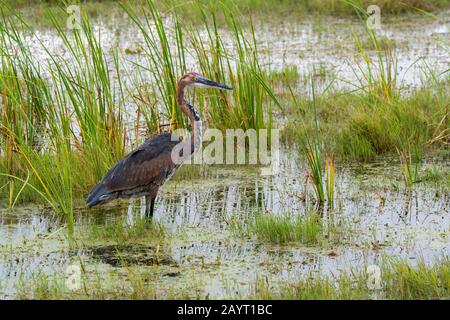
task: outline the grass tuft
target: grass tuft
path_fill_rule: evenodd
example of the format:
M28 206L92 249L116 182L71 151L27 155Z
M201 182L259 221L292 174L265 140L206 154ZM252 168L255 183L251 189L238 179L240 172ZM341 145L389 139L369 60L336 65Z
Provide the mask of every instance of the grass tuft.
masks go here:
M234 231L238 233L250 236L255 236L259 240L267 242L279 244L294 243L299 243L307 245L314 245L319 243L323 230L323 225L322 218L314 213L305 216L286 214L282 215L262 214L258 214L244 222L234 220L231 224Z

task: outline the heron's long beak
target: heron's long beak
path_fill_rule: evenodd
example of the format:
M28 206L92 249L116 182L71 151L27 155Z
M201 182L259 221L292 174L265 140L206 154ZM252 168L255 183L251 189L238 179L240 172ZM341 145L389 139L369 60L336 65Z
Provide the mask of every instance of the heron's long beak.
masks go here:
M218 83L200 76L199 76L195 82L194 81L193 86L197 87L210 88L218 89L223 90L233 90L233 88L223 84Z

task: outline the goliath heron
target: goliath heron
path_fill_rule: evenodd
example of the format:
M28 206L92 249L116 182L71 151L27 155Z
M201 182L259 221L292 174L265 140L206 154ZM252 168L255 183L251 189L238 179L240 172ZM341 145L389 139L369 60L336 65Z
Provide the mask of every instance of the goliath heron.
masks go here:
M172 175L182 163L173 160L172 151L179 143L189 144L187 149L181 150L188 150L187 155L181 158L185 160L190 157L196 152L201 141L202 129L201 120L199 112L183 98L185 89L191 86L227 90L232 90L231 87L209 80L194 72L189 72L178 80L176 101L181 110L190 120L192 128L190 141L183 141L169 133L160 134L153 138L147 140L136 149L122 159L113 167L107 173L103 178L90 192L87 198L87 206L89 207L108 202L117 198L146 197L146 214L149 218L153 215L155 200L158 190Z

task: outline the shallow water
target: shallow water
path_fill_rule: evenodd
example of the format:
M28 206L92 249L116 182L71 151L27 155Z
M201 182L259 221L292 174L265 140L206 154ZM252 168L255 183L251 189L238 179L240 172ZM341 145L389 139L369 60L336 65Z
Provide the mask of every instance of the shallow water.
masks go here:
M399 165L394 159L384 159L368 164L350 164L337 169L336 206L332 214L324 210L324 220L344 221L349 229L338 243L310 246L297 244L273 245L252 238L240 237L231 231L227 222L231 217L242 219L254 213L264 214L268 213L279 214L290 212L303 215L314 207L312 187L308 184L306 198L304 194L306 170L303 161L283 152L280 174L270 177L260 177L257 170L246 168L215 168L209 179L186 181L170 181L162 188L157 201L155 219L161 223L170 235L170 241L158 245L151 243L117 243L113 240L98 239L94 242L80 240L69 242L63 223L51 211L37 207L2 210L0 214L0 298L10 298L18 295L18 282L34 278L41 273L63 278L68 266L80 259L91 274L106 272L120 274L126 280L129 276L126 272L131 267L146 269L158 278L158 286L162 292L171 288L192 296L216 298L243 296L250 293L257 279L266 278L291 281L312 273L332 275L355 268L379 263L387 256L403 257L413 262L423 258L429 265L450 254L450 194L445 183L419 183L411 189L405 188L401 179ZM101 227L121 221L126 225L133 224L142 213L138 200L129 207L112 205L98 210L79 209L76 215L75 237L89 233L93 225ZM449 167L448 159L432 158L433 164L438 163L444 173ZM422 170L431 164L425 161Z
M361 22L348 18L323 17L284 21L255 21L255 36L257 40L261 66L267 69L279 71L288 65L295 65L300 75L305 76L311 73L314 68L324 70L325 74L321 80L327 84L336 77L335 86L344 88L355 89L350 83L358 85L358 78L362 76L355 68L355 60L360 60L357 56L358 51L353 36L353 31L364 42L364 33ZM420 87L425 80L424 71L427 65L437 75L448 69L450 58L448 51L450 31L450 10L436 13L435 18L418 15L396 18L382 19L380 29L376 32L379 39L387 38L394 41L393 54L397 63L395 70L398 86L409 88ZM128 70L129 74L121 72L123 83L131 82L130 76L139 72L143 78L151 80L150 75L141 69L136 69L136 64L147 66L144 51L136 49L144 45L143 36L124 14L111 14L108 19L94 20L94 34L98 35L112 74L114 74L114 59L110 51L117 48L121 54L121 71ZM71 56L66 50L63 42L52 29L35 30L34 35L26 34L25 38L34 57L42 63L42 72L46 72L45 64L50 61L46 49L53 55L67 59ZM190 44L186 43L186 66L188 70L200 70L198 63L189 54ZM221 34L226 48L231 49L233 45L232 36L229 31L222 29ZM369 56L377 66L376 52L367 50ZM309 94L309 86L299 84L297 89ZM166 16L165 21L170 31L173 24L171 18ZM174 43L174 38L169 36L168 43ZM204 30L201 34L208 37Z

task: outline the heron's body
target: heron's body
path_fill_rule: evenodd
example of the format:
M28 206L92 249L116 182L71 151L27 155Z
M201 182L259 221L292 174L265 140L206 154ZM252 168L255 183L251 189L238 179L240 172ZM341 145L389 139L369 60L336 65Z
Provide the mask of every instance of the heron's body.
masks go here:
M147 206L152 204L157 194L159 187L165 183L171 176L179 166L171 161L171 153L174 146L181 141L171 141L171 134L165 133L145 141L142 145L122 159L112 168L108 172L99 184L93 188L88 197L87 204L90 207L119 198L125 198L146 196L147 201Z
M186 86L190 85L196 81L204 83L212 83L215 87L229 90L230 88L205 79L194 73L189 73L180 79L177 90L177 101L183 113L187 115L191 121L192 129L191 137L190 141L183 141L169 133L160 134L153 138L146 141L136 149L119 161L90 192L87 198L87 206L90 207L110 201L119 198L141 197L146 196L146 214L150 216L153 214L155 199L159 189L173 174L182 163L179 159L186 160L197 150L201 140L202 126L200 115L196 109L187 103L184 99L184 90ZM179 144L185 144L180 147L179 157L178 160L174 161L172 151ZM184 156L183 152L188 152Z

